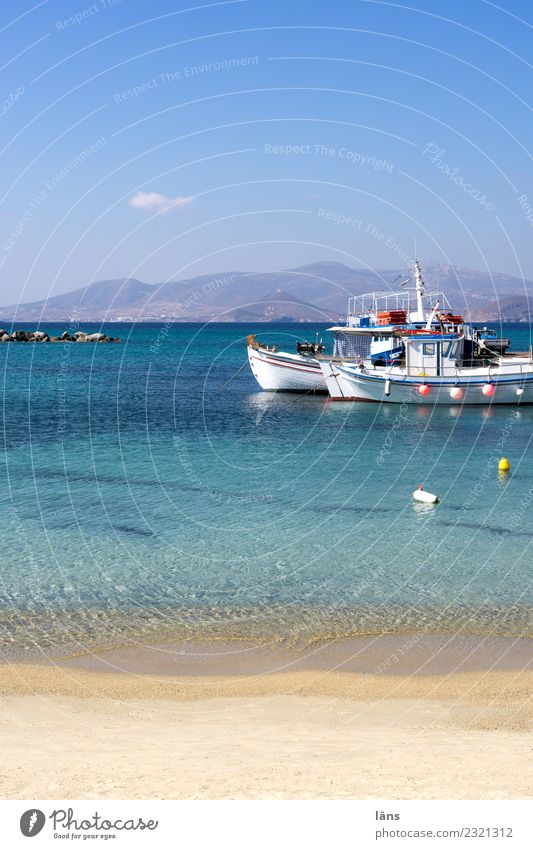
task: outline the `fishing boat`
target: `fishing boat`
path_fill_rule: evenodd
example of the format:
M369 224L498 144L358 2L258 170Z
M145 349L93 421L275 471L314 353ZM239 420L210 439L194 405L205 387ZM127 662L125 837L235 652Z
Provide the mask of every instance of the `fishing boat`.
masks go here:
M324 348L321 342L296 342L296 353L292 354L287 351L279 351L276 345L264 345L257 341L255 335L246 336L248 355L248 360L253 375L261 388L268 392L327 392L326 386L317 356L323 354Z
M479 405L533 403L533 359L530 351L527 355L500 354L491 348L490 341L474 328L464 323L462 317L454 314L446 307L442 310L438 299L428 316L424 303L425 287L419 262L415 264L415 308L410 310L409 298L404 310L407 323L401 324L399 315L393 316L399 323L380 328L375 322L368 321L369 355L342 355L342 344L348 347L350 327L330 328L338 341L333 357L319 359L322 374L332 399L339 400L446 405L465 404ZM385 332L395 343L387 342L387 357L378 352ZM360 331L354 338L358 346L361 335Z
M463 404L504 404L533 403L533 360L531 356L497 356L489 360L479 358L465 359L465 336L454 333L445 334L397 331L405 352L401 360L391 366L375 365L370 359L357 362L332 360L321 362L321 369L332 400L344 400L447 405Z
M248 335L247 340L247 346L248 358L252 373L263 390L268 391L327 392L325 383L317 356L323 353L325 347L318 341L314 343L302 342L297 344L295 353L283 352L278 350L277 346L269 346L258 342L255 335Z

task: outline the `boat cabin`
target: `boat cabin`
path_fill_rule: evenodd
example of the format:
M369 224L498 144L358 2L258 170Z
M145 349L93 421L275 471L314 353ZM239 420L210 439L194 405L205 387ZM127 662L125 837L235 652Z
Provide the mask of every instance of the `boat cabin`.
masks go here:
M405 347L405 364L407 373L411 375L432 376L453 376L456 372L457 367L462 365L464 353L464 337L457 334L450 334L414 333L401 336Z

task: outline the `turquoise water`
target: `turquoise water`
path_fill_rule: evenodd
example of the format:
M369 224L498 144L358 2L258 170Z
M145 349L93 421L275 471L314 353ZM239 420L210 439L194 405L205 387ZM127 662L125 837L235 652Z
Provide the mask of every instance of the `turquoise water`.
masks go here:
M62 651L177 636L226 636L307 641L327 636L385 631L463 629L471 633L532 634L532 610L533 408L406 407L333 403L324 398L262 393L246 367L226 385L246 359L245 336L249 331L292 350L296 338L313 338L316 327L296 325L210 325L113 325L103 328L124 341L115 345L2 345L0 351L3 390L0 516L2 563L0 585L0 635L4 652ZM437 508L414 504L411 493L420 481L443 500ZM531 327L506 325L516 350L529 348ZM511 475L499 476L496 463L503 454L511 460Z

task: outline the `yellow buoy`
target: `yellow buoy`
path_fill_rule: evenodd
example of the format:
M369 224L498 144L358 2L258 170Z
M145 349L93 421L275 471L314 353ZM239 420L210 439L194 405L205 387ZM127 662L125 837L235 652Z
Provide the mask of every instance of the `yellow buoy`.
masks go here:
M506 472L510 470L510 464L507 458L503 457L499 460L498 469L501 472Z

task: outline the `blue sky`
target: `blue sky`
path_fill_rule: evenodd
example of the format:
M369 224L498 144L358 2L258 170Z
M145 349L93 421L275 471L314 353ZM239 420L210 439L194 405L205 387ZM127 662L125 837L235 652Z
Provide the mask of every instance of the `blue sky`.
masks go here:
M533 279L533 191L530 153L533 15L530 3L519 0L434 3L430 0L291 3L250 0L223 3L56 0L34 3L22 1L0 8L2 55L0 255L3 304L54 294L105 278L132 277L154 282L225 270L288 268L327 258L356 267L403 268L416 251L423 260L493 270Z

